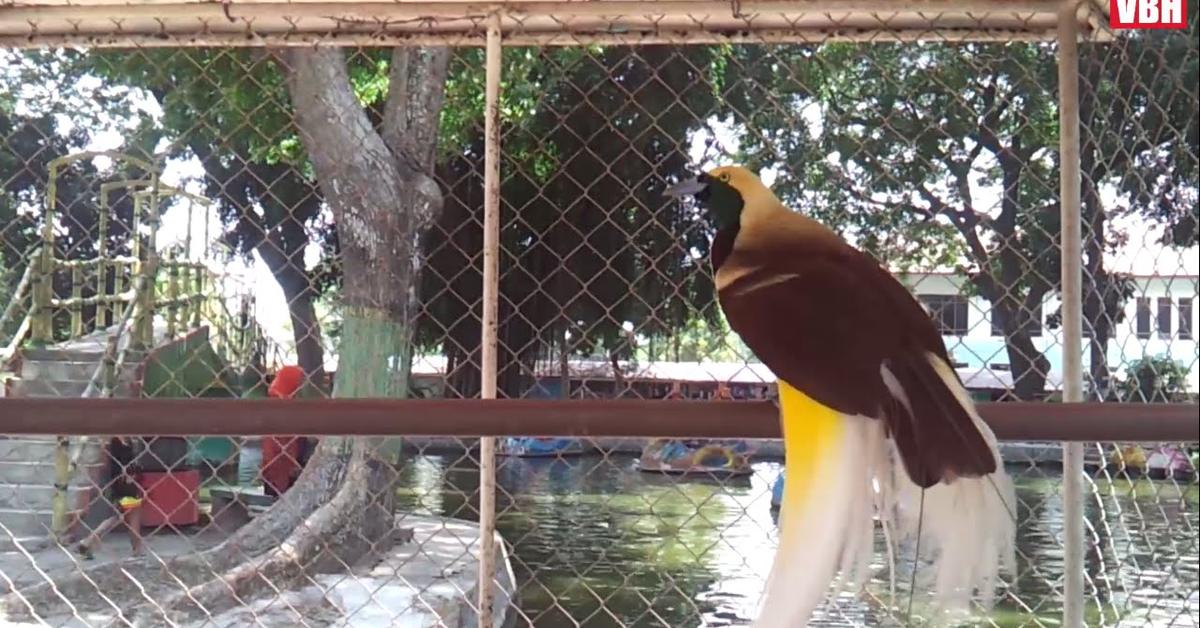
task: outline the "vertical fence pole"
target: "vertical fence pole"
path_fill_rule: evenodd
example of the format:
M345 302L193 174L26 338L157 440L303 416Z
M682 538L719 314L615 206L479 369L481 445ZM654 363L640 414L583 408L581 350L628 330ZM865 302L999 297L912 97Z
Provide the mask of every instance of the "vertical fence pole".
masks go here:
M154 322L156 293L157 287L156 283L159 261L156 238L161 222L159 214L160 192L158 176L154 175L150 181L150 189L136 197L149 199L141 205L141 212L135 207L135 214L139 215L149 228L144 247L140 248L141 254L137 256L139 265L134 282L138 306L135 330L131 343L140 349L150 349L154 341ZM135 241L140 247L142 240L140 233L135 232Z
M205 304L204 295L204 276L205 268L202 263L196 262L192 269L194 276L194 282L192 296L192 310L191 327L194 329L199 328L201 324L202 311Z
M57 198L57 181L59 170L59 164L53 161L49 167L48 179L45 196L45 208L41 230L41 246L35 263L35 272L31 274L30 338L36 344L51 344L53 340L53 311L50 307L54 292L53 283L55 268L54 239L55 240L54 226Z
M83 335L84 324L83 323L83 308L82 301L84 297L83 285L85 275L83 266L79 263L71 267L71 304L69 308L70 314L70 333L72 338L77 338Z
M179 310L178 301L180 294L179 279L178 252L173 248L167 251L167 293L166 298L167 304L166 313L167 338L173 339L177 331L179 319Z
M1084 398L1082 363L1082 240L1080 201L1080 150L1078 25L1075 0L1064 0L1057 24L1060 131L1061 240L1063 354L1062 390L1064 403L1082 402ZM1083 443L1068 442L1063 444L1064 592L1062 625L1066 628L1082 628L1085 598L1084 587L1084 542L1082 478L1083 470Z
M108 234L108 207L106 190L102 189L100 195L98 222L96 280L96 294L98 298L94 316L94 329L106 329L109 324L109 303L104 299L108 295L107 288L108 265L105 258L108 254L107 240Z
M482 309L481 396L485 399L495 399L497 392L499 265L500 197L500 139L499 106L502 50L499 14L494 12L490 15L487 30L486 53L485 150L484 175L484 232ZM478 583L478 628L493 628L493 583L495 571L495 437L483 437L480 444L480 549Z

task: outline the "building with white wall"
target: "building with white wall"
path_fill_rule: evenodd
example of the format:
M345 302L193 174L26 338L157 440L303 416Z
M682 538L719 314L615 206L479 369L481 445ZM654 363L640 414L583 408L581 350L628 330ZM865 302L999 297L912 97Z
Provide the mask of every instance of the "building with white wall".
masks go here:
M1126 366L1145 357L1169 356L1188 370L1189 392L1200 392L1200 352L1196 338L1198 329L1197 312L1200 307L1200 276L1190 275L1133 275L1134 293L1124 304L1124 318L1116 324L1107 352L1110 369L1118 376L1124 373ZM935 315L948 348L963 368L1006 372L1009 367L1003 334L992 322L989 302L969 289L966 277L953 273L909 273L900 277ZM1049 295L1043 304L1039 317L1040 324L1033 339L1034 344L1048 359L1051 367L1047 389L1058 389L1062 365L1062 330L1045 325L1046 317L1058 311L1060 304L1057 295ZM1084 351L1090 349L1085 338Z

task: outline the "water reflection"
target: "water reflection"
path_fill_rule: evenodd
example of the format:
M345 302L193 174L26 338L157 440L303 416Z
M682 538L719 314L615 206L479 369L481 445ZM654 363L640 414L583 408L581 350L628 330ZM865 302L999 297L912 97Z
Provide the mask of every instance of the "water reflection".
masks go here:
M498 526L510 546L520 592L520 626L590 628L626 626L710 627L747 625L774 553L775 527L770 507L770 487L781 467L773 462L756 463L754 475L734 479L684 478L638 472L630 456L582 456L562 459L501 458L498 473ZM1198 502L1196 485L1124 480L1093 483L1087 511L1087 533L1093 544L1086 563L1090 597L1087 625L1154 626L1196 626L1198 612ZM1000 598L987 623L999 626L1036 626L1056 624L1061 612L1062 538L1060 473L1015 467L1019 501L1018 577ZM414 456L401 469L400 507L410 510L471 519L477 518L478 470L467 457ZM882 578L870 584L871 597L844 596L820 611L819 626L901 625L891 609L882 542L879 538L877 566ZM896 606L906 607L909 564L898 565Z

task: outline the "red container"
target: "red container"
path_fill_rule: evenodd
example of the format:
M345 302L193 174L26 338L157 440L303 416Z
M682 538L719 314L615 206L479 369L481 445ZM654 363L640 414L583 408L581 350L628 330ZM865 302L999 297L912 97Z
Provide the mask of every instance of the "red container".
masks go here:
M157 527L165 525L180 526L193 525L199 521L199 510L198 493L200 482L200 473L194 469L162 472L144 472L139 474L138 481L144 492L144 500L142 505L141 522L143 527Z

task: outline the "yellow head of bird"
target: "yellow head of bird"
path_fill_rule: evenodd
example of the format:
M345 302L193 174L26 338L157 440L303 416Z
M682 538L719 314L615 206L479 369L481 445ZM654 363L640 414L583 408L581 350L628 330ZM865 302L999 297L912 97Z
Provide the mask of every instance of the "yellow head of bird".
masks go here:
M724 166L715 168L691 178L684 179L667 189L663 194L674 197L693 196L702 207L707 210L718 229L734 226L740 221L744 211L754 211L759 207L772 206L775 198L773 194L753 172L741 166Z

